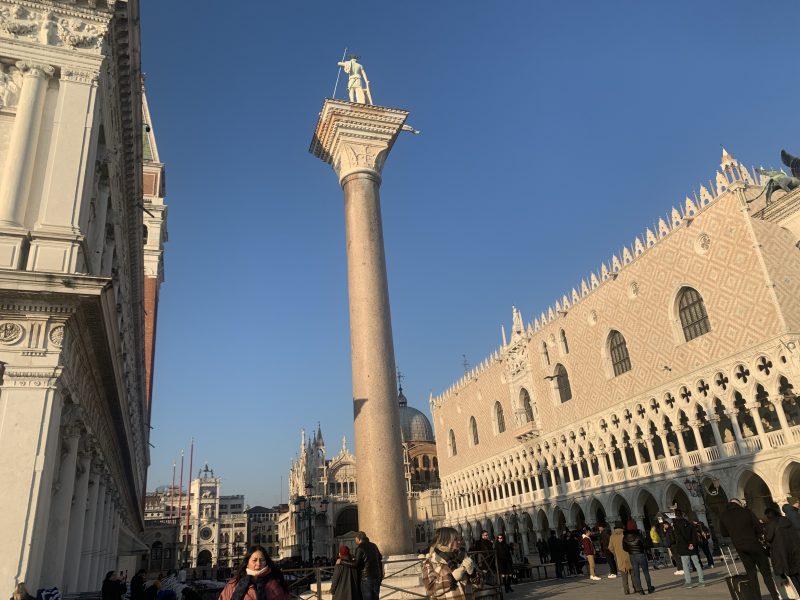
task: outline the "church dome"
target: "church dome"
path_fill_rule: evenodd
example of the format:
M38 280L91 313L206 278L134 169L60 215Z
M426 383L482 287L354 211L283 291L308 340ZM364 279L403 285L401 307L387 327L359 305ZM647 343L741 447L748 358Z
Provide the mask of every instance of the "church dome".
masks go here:
M434 438L433 429L429 420L421 411L407 405L407 400L400 387L398 399L400 407L400 419L402 436L403 442L418 441L425 441L434 442Z

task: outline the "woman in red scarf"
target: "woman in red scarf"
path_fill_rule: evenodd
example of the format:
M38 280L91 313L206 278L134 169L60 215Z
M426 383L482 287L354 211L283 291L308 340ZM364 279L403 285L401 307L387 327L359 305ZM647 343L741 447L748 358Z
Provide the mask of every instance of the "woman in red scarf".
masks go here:
M282 574L280 570L268 556L266 550L259 544L249 549L237 571L235 577L229 581L220 595L219 600L290 600L290 595Z

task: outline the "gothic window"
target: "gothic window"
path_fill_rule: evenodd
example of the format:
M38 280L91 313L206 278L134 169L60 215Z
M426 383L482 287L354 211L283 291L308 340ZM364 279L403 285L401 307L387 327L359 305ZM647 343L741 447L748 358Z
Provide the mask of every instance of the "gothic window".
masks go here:
M478 433L476 420L474 416L470 417L470 422L469 426L471 445L476 447L479 443L479 437Z
M560 337L562 354L568 354L569 352L569 348L567 339L565 331L562 328L560 331Z
M542 345L542 351L541 349L542 358L544 366L549 366L550 364L550 360L547 345L543 340Z
M532 404L530 396L526 389L522 388L520 392L521 403L525 413L525 422L528 423L532 422L534 420L534 416Z
M568 401L572 398L572 394L567 371L563 365L557 364L555 368L555 373L558 392L561 403Z
M702 296L694 289L689 287L685 287L678 293L678 305L679 315L685 339L687 342L697 337L704 335L710 331L710 323L704 302Z
M423 458L422 463L423 468L428 469L430 468L430 460L428 456L423 454Z
M631 363L625 338L619 331L612 330L609 335L608 341L609 347L609 352L614 374L616 376L623 374L631 369Z
M494 413L496 429L496 433L499 434L504 432L506 428L505 425L504 414L502 406L499 401L495 401Z
M457 449L455 437L453 430L451 428L448 435L448 453L451 457L457 455Z

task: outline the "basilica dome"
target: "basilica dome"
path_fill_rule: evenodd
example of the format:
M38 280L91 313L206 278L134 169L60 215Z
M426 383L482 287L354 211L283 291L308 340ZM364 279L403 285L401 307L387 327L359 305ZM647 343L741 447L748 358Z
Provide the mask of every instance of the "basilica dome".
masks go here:
M407 400L400 387L398 399L400 408L400 419L402 436L403 442L420 441L426 441L431 442L435 441L433 429L429 420L421 411L407 405Z

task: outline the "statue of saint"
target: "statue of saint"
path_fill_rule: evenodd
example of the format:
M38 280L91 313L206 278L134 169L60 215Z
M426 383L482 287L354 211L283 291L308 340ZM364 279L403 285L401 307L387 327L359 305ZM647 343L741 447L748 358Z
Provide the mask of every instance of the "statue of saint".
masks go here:
M4 65L0 62L0 109L15 107L18 101L22 83L22 77L19 71L16 67L8 67L7 71L4 71Z
M364 67L357 61L359 57L356 55L351 55L350 59L346 61L337 63L349 76L348 85L349 101L364 104L373 104L369 82Z

